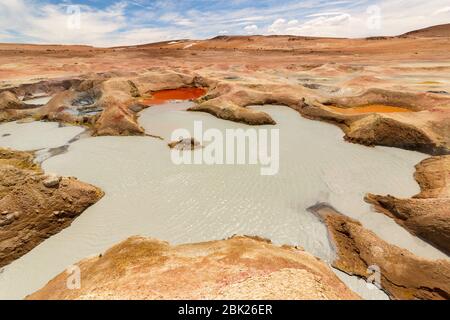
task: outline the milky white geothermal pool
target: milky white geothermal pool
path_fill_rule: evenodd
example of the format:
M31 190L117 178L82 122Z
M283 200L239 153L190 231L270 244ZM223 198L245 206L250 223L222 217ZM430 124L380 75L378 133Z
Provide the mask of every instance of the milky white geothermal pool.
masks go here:
M401 197L409 197L419 192L419 188L413 178L414 166L428 156L420 153L385 147L370 148L345 142L340 129L332 125L304 119L296 112L286 107L274 106L254 107L269 113L277 122L276 126L261 126L256 129L280 128L280 172L274 176L261 176L259 165L176 165L171 162L168 144L172 130L179 128L193 128L193 120L202 120L204 128L217 128L223 131L228 128L252 128L246 125L220 120L208 114L185 112L190 103L173 103L150 108L142 112L140 122L149 134L162 136L165 141L149 137L97 137L81 139L70 144L68 152L48 159L42 164L46 171L74 177L102 188L106 193L105 197L78 217L70 227L47 240L27 254L6 267L0 275L0 298L22 298L40 288L49 280L75 262L92 255L96 255L132 235L148 236L168 241L174 244L222 239L237 234L257 235L268 238L278 244L300 245L313 254L329 262L333 259L334 254L327 237L326 227L306 209L318 202L327 202L343 213L357 219L384 239L424 257L433 258L445 258L444 254L411 235L382 214L373 212L363 200L365 193L391 194ZM63 128L58 128L62 134L49 134L49 130L56 130L51 123L33 123L37 130L23 130L24 125L10 123L0 125L0 133L8 131L15 137L14 142L0 138L0 146L35 149L65 144L76 131L62 139ZM362 292L362 284L351 286L366 297L379 298L385 297L378 292L370 293ZM349 276L338 274L344 279Z
M62 146L66 144L80 134L85 131L83 128L75 126L61 126L55 122L31 122L27 123L13 122L0 124L0 147L6 147L22 151L30 151L55 148Z
M34 98L27 100L23 101L25 104L39 106L47 104L52 98L52 96L45 96L41 97Z

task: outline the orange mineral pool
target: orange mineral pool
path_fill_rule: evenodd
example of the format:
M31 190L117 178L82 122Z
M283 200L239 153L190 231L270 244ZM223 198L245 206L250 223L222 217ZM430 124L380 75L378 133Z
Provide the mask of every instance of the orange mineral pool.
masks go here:
M154 105L163 104L169 101L174 100L190 100L199 98L205 94L207 90L200 88L179 88L177 89L173 89L157 91L152 94L152 98L146 99L142 102L146 105Z
M335 112L348 115L353 115L371 113L391 113L406 112L410 112L412 111L405 108L384 105L378 104L374 104L372 105L368 105L356 107L348 108L342 108L334 106L328 106L328 108Z

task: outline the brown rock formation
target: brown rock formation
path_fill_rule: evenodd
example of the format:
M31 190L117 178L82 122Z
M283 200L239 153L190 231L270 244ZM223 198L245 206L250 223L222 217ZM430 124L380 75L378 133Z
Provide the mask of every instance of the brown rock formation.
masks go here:
M6 110L10 109L19 108L22 104L14 93L7 91L5 91L0 93L0 110Z
M327 225L331 239L337 250L338 258L334 261L333 266L342 271L352 275L356 275L365 279L373 277L373 270L378 269L382 287L392 299L450 299L450 262L446 260L439 260L433 261L419 258L408 251L387 243L365 228L357 221L343 215L326 205L317 205L310 210L318 215Z
M88 126L93 128L93 134L101 136L108 135L117 136L144 135L144 129L139 126L136 113L147 107L141 103L141 91L146 95L156 89L165 88L177 88L195 84L200 80L191 76L175 73L161 73L149 72L141 75L120 73L116 74L100 75L90 74L85 76L86 80L79 82L74 82L72 87L66 90L60 91L43 107L34 110L26 115L39 119L58 121ZM8 120L13 120L10 115Z
M281 85L273 83L260 84L230 83L219 83L202 99L198 101L199 104L189 109L189 111L198 111L207 112L219 118L254 125L264 125L277 124L267 113L246 108L247 106L256 105L275 104L288 106L296 110L300 110L300 108L304 103L304 96L310 97L314 95L308 89L299 86L285 85Z
M416 170L415 177L421 188L421 192L417 195L410 199L399 199L390 195L386 196L381 196L370 194L366 197L366 201L374 205L376 209L392 218L400 225L414 235L419 237L450 255L450 156L442 156L440 157L433 157L425 160L416 166Z
M0 122L7 121L12 121L21 119L32 114L27 110L23 110L24 106L23 104L17 97L13 92L8 91L0 92Z
M132 98L126 99L121 99L114 95L114 93L109 93L108 95L104 95L99 103L101 104L103 111L95 124L95 134L100 136L109 135L115 136L120 135L143 135L145 130L138 125L136 114L129 109L133 102Z
M96 48L84 46L49 46L0 44L0 64L7 66L0 71L0 92L9 91L18 96L30 97L44 95L56 95L55 100L41 111L12 109L7 112L0 112L0 120L13 120L31 116L58 121L63 121L88 125L99 135L142 135L143 131L137 123L136 114L143 107L135 105L157 90L196 87L208 88L209 92L191 111L208 112L220 118L254 125L274 124L274 120L266 113L245 108L250 105L277 104L289 106L309 118L331 122L340 126L345 133L347 140L367 145L382 145L423 151L435 155L450 154L450 95L446 81L441 81L450 71L446 62L449 58L448 25L442 25L399 37L374 37L370 39L342 39L283 36L253 36L219 37L207 40L183 40L120 48ZM380 112L361 115L344 115L326 108L330 103L343 108L375 103L407 108L412 112L387 114Z
M28 299L247 299L358 299L360 298L347 288L324 263L300 249L291 247L277 247L262 239L245 237L234 237L227 240L172 246L165 242L138 237L133 237L113 247L104 254L98 257L81 261L78 265L81 269L81 290L68 290L66 285L67 274L62 273L48 283L45 287L28 297Z
M370 89L361 96L330 100L326 103L342 106L359 106L371 104L378 104L402 107L412 111L407 113L373 114L358 118L348 118L345 122L345 130L347 140L367 145L378 145L396 147L420 151L434 155L450 154L450 114L447 110L450 106L450 98L429 93L417 94L376 89Z
M144 135L145 133L143 128L139 126L135 110L140 110L147 106L140 104L141 98L146 96L155 91L167 89L175 89L190 86L197 86L202 80L193 76L172 72L147 72L138 76L128 77L117 77L106 80L93 89L97 89L99 98L95 105L99 109L103 111L95 123L94 130L94 135Z
M73 178L63 178L45 175L37 164L33 164L33 155L25 152L18 152L0 148L0 267L4 266L25 254L46 239L69 226L73 220L87 208L99 200L104 195L100 190L90 185L80 182Z
M181 140L171 142L168 144L169 148L184 151L189 150L187 151L192 151L197 149L202 148L202 145L197 141L193 138L186 138L184 139L179 139Z
M422 37L426 38L439 37L450 37L450 24L441 24L443 25L438 25L425 28L422 29L409 32L401 36L414 37Z
M450 114L447 110L450 105L450 98L431 94L417 94L376 89L372 89L360 96L326 100L319 96L309 88L291 85L265 84L241 84L219 83L209 94L199 101L199 104L188 110L207 112L219 118L254 125L275 124L274 120L266 113L245 108L251 105L275 104L288 106L298 111L307 118L327 121L339 125L345 133L345 138L349 141L366 145L381 145L421 151L431 154L445 154L450 153ZM371 113L351 115L338 113L325 105L332 105L344 108L348 107L369 105L374 104L397 106L403 106L412 112L400 113Z
M138 125L136 114L130 108L135 102L135 98L139 96L139 91L131 80L121 78L103 79L98 76L94 76L93 79L82 82L78 86L59 93L45 106L38 111L38 118L79 124L92 126L94 130L94 135L143 135L145 131Z

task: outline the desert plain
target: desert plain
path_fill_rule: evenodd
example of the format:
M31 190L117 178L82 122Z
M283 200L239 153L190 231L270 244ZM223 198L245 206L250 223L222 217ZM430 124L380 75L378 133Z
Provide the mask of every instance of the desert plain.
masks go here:
M179 40L128 47L102 48L83 46L0 44L0 269L0 299L432 299L450 299L450 34L450 25L440 25L397 36L352 39L287 36L220 36L207 40ZM169 133L180 127L190 128L195 120L222 131L231 128L280 129L280 174L263 178L253 166L174 166L169 159L171 148L178 147L185 152L198 152L195 141L173 141ZM80 270L81 285L72 289L68 284L74 266Z

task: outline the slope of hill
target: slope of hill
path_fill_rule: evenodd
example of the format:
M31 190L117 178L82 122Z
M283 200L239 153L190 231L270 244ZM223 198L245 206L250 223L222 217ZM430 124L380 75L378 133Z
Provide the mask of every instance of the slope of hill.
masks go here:
M317 53L317 50L322 51L344 51L348 50L353 51L362 45L366 46L365 41L378 40L375 46L380 49L387 45L386 51L398 46L403 47L410 45L402 40L409 37L411 40L425 38L443 38L450 37L450 24L444 24L413 31L397 36L377 36L359 39L347 38L319 37L296 36L290 35L222 35L207 39L201 40L185 39L146 44L135 46L138 48L155 48L179 50L189 49L198 51L201 50L295 50L306 51L310 53ZM397 41L401 41L400 45Z
M403 34L402 36L423 37L450 37L450 22L449 24L445 24L433 26L413 31Z

